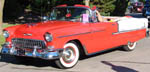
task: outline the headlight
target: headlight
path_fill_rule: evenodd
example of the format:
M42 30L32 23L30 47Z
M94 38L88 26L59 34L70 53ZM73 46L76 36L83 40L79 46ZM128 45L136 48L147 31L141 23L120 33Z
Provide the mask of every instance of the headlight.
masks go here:
M50 33L46 33L45 36L45 40L49 42L51 42L53 39L52 35Z
M8 31L4 31L3 34L4 37L7 38L9 37L9 35Z

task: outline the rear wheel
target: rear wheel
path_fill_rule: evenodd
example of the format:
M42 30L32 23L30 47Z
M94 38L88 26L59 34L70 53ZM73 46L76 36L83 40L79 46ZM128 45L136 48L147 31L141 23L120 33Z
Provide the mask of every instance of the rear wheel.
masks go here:
M66 69L74 67L77 63L79 59L79 49L76 43L74 42L70 42L64 45L64 50L62 56L61 55L60 59L56 60L55 62L59 68Z
M135 49L137 43L135 42L128 42L128 44L124 46L123 47L124 50L127 51L131 51Z

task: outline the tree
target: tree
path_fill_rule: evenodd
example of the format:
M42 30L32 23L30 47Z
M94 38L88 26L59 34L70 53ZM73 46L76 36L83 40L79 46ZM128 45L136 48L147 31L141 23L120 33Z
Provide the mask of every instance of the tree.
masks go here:
M90 3L91 8L94 4L98 9L100 9L101 14L103 15L107 15L108 16L114 11L115 7L114 2L117 0L92 0Z
M30 13L28 12L23 12L26 11L31 11L31 13L39 16L45 15L49 15L50 12L52 8L58 5L66 4L71 6L75 4L81 4L85 5L84 4L88 5L89 4L91 8L93 5L97 6L101 14L105 16L115 15L116 16L125 15L125 12L129 2L129 0L81 0L83 1L79 0L6 0L6 2L5 0L0 0L1 3L3 3L3 4L0 4L1 8L0 9L4 9L3 8L4 2L2 2L5 1L5 2L6 6L5 6L4 10L4 14L1 13L3 12L0 12L1 14L0 20L3 20L2 19L2 14L3 16L4 15L3 19L5 20L3 21L11 21L9 22L17 21L18 18L22 16L24 16L25 13ZM2 30L1 25L2 25L2 21L1 22L0 25L0 31ZM3 11L3 10L0 10L1 11ZM144 0L140 0L142 1ZM0 33L2 33L1 31Z
M2 33L2 29L3 17L3 9L5 1L6 0L0 0L0 36Z
M144 3L146 1L144 0L139 0L139 1Z
M116 7L112 14L112 15L119 16L124 16L126 11L126 9L128 6L128 4L130 0L116 0L115 5Z
M88 6L89 6L89 4L90 0L85 0L85 5Z
M6 23L6 20L8 22L15 23L15 21L18 17L22 15L24 11L23 6L23 5L26 4L27 0L26 1L25 3L24 1L24 3L22 6L21 1L22 1L23 1L25 0L23 0L19 1L21 0L5 0L5 5L3 9L3 19Z

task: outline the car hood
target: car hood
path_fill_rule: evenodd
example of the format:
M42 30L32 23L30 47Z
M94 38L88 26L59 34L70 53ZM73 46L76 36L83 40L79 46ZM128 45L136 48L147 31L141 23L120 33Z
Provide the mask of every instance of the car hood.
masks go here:
M17 28L15 32L14 33L16 34L14 34L16 38L22 38L37 39L37 38L40 39L42 35L42 38L46 32L52 32L52 30L60 29L61 28L68 27L76 25L76 23L75 22L65 21L44 21L46 22L37 23L27 24L21 25Z

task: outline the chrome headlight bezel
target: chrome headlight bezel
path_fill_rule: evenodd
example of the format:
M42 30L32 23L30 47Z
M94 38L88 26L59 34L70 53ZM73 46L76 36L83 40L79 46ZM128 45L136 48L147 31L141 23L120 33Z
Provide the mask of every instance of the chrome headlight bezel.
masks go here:
M46 41L49 42L50 42L54 39L53 38L52 34L48 33L47 32L44 36Z
M8 38L10 34L9 33L8 31L4 30L3 32L3 36L6 38Z

